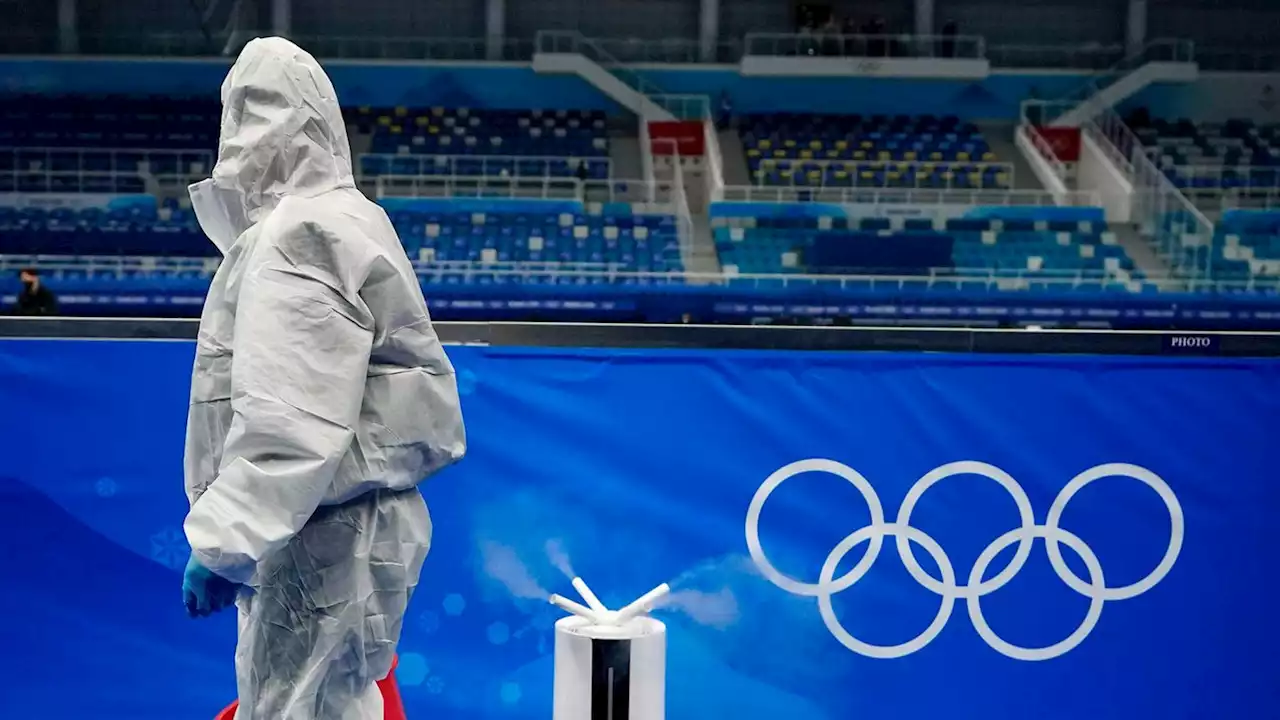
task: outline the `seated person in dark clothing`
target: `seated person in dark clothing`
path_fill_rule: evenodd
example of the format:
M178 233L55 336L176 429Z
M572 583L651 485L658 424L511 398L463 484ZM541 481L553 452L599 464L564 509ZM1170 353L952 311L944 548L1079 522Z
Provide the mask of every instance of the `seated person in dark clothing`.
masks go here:
M57 313L57 302L54 293L42 284L37 273L34 269L25 269L20 272L20 278L23 288L18 297L16 309L16 315L53 315Z

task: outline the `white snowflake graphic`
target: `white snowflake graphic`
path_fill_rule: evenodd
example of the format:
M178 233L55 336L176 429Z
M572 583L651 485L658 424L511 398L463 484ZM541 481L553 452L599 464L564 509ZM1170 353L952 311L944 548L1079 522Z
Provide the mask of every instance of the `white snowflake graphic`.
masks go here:
M439 676L432 676L427 681L427 689L429 693L437 695L442 693L444 689L444 680Z
M104 498L110 498L117 494L119 487L115 480L109 477L104 477L95 482L95 491L98 496Z
M453 593L446 596L442 602L442 606L445 613L450 616L460 616L464 611L466 607L466 600L461 594Z
M503 703L507 705L513 705L519 702L522 696L522 692L519 684L514 682L506 682L501 685L500 692L500 697Z
M169 527L161 530L151 535L150 541L151 557L158 562L167 567L178 569L184 567L190 553L190 549L182 529Z
M479 379L476 372L464 368L457 371L456 379L459 395L466 396L472 394L478 385Z
M419 616L417 624L420 630L427 634L433 634L439 629L441 622L440 615L434 611L429 610L424 612Z
M488 639L491 644L498 645L504 645L510 638L510 630L506 623L502 622L494 622L487 627L486 634Z

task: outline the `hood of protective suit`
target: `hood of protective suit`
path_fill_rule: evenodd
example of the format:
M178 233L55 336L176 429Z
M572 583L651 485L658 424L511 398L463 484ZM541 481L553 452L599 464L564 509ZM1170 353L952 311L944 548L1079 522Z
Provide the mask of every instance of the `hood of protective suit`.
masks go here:
M222 111L218 159L212 174L212 185L224 199L223 204L241 206L222 209L225 213L255 224L285 196L314 196L341 187L354 187L349 141L334 87L314 57L283 37L251 40L241 53L221 86ZM204 225L204 205L192 190L198 216ZM220 247L226 242L210 235Z

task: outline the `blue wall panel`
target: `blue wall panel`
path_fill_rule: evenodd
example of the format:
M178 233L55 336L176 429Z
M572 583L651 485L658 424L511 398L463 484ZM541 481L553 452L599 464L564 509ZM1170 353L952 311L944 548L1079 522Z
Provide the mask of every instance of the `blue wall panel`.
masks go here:
M400 677L411 717L547 718L550 706L553 611L539 596L570 589L556 565L572 565L610 604L628 599L664 579L674 582L679 603L659 612L669 625L668 717L814 720L854 718L1181 718L1270 716L1280 699L1273 551L1277 544L1274 433L1280 422L1280 365L1274 361L677 351L619 351L450 348L459 372L472 454L423 486L435 521L435 543L405 628ZM181 608L181 447L192 345L185 343L0 341L0 438L0 530L10 551L0 607L10 659L0 695L1 717L207 718L232 696L232 617L189 622ZM748 554L749 509L774 471L805 459L830 459L862 474L862 488L825 472L809 472L780 484L761 506L757 527L761 550L777 570L802 582L816 582L834 547L873 520L869 496L884 510L877 559L863 563L864 542L830 570L841 575L859 563L866 572L831 597L831 613L851 635L840 642L824 622L818 599L781 589ZM1120 589L1164 567L1141 592L1090 590L1084 562L1068 548L1058 571L1038 538L1017 570L1003 572L1015 551L997 552L975 592L970 570L996 539L1019 526L1019 500L1026 506L1025 536L1052 535L1096 558L1097 585ZM1174 513L1149 486L1128 477L1107 477L1078 488L1082 471L1113 462L1153 472ZM917 573L957 578L951 588L911 575L890 532L925 538L942 560L916 545ZM891 647L928 629L941 606L952 611L904 658L882 659L850 638ZM1006 485L964 472L924 488L934 469L965 460L1007 472ZM1043 662L1020 660L995 637L1030 648L1079 641ZM910 497L909 531L893 523ZM1056 501L1063 533L1049 530Z

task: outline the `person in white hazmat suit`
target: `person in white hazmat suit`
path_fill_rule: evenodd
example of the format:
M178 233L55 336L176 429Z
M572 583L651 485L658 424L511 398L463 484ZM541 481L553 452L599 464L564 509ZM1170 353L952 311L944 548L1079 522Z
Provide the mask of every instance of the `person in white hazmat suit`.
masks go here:
M465 436L454 372L433 328L418 280L385 213L354 186L348 141L333 85L313 57L286 40L271 37L248 43L221 87L222 113L219 155L211 178L189 188L199 225L225 255L207 296L198 336L185 450L186 490L191 504L184 528L193 551L184 580L184 600L192 615L205 615L235 602L239 608L239 636L235 659L240 720L381 720L383 703L375 684L390 672L404 614L431 540L431 521L417 484L465 454Z

